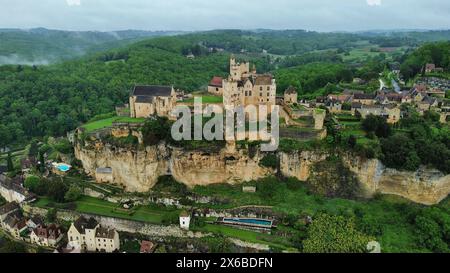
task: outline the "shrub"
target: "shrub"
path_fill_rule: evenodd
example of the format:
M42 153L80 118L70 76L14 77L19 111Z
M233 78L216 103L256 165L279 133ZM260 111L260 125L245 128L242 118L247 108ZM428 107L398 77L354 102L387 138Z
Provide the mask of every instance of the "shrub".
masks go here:
M278 164L278 159L276 155L277 154L267 154L260 160L259 164L262 166L272 168L274 169L277 168Z

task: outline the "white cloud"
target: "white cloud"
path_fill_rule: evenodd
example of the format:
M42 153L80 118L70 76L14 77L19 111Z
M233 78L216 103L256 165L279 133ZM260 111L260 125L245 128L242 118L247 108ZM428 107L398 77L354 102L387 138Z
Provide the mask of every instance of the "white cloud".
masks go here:
M81 0L66 0L67 4L70 6L80 6L81 4Z
M366 0L368 5L371 6L380 6L381 4L381 0Z

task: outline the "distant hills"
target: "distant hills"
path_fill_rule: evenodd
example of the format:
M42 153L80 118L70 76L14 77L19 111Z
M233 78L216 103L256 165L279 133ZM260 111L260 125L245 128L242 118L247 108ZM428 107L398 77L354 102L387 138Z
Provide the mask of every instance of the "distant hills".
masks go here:
M186 34L184 39L176 44L170 43L164 44L164 40L157 43L158 47L168 50L175 49L184 53L195 51L195 46L208 47L235 53L245 52L264 53L289 56L303 54L307 52L319 51L331 49L347 49L353 47L362 41L368 41L372 44L384 47L397 47L401 46L416 47L424 43L445 40L450 40L450 30L423 31L397 30L384 31L378 30L359 32L334 32L326 33L302 30L274 30L266 29L244 30L216 30L200 32L158 31L126 30L109 32L89 31L69 31L53 30L42 28L32 29L0 29L0 65L7 64L44 65L94 54L124 47L145 40L156 37Z
M47 64L83 56L87 54L103 51L133 43L146 38L179 34L183 32L165 31L152 31L126 30L111 32L85 31L69 31L53 30L42 28L36 28L27 30L19 29L0 29L0 64Z

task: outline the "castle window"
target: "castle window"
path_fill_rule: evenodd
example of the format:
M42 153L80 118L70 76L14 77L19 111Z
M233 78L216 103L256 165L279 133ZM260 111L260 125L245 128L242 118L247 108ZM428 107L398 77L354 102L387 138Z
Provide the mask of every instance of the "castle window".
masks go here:
M245 91L245 96L248 96L248 91Z
M249 91L249 96L252 96L252 91Z
M262 93L259 93L259 96L262 97Z
M260 91L264 90L263 89L262 85L260 88Z
M268 86L267 89L268 92L270 90L270 86Z

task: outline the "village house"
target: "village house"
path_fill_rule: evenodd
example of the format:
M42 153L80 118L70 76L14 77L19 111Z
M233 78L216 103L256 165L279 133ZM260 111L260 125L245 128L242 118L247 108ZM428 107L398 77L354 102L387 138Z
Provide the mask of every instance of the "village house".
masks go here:
M182 211L180 214L179 218L180 228L182 229L189 230L190 223L191 217L190 213L189 213L186 211Z
M22 185L22 177L18 176L14 178L10 178L4 175L5 174L0 174L0 194L6 201L11 202L16 202L20 203L25 202L32 201L35 199L35 195L27 191Z
M208 86L208 92L215 95L218 95L222 96L223 94L223 79L222 77L214 76L210 82Z
M13 213L20 210L20 207L18 203L14 202L9 202L4 205L0 207L0 223L4 223L3 222L9 214Z
M425 72L428 73L442 73L444 71L443 68L439 67L436 67L436 65L432 63L429 63L425 65Z
M276 105L276 86L275 79L269 74L257 74L255 66L250 72L250 65L248 62L238 63L233 55L230 59L230 74L228 78L223 80L223 102L225 106L235 106L258 105L265 105L269 107Z
M6 216L4 220L2 222L2 228L5 230L16 239L20 239L23 232L27 231L28 227L27 226L27 221L22 215L20 211L16 211L6 215Z
M81 216L76 221L72 223L68 231L68 241L70 245L76 248L79 248L85 251L94 252L104 252L111 253L120 249L120 243L119 236L118 232L114 229L107 228L103 227L93 218L86 219L85 217Z
M298 102L298 95L297 90L292 86L290 86L285 90L284 95L284 103L289 104L297 104Z
M52 224L48 226L39 226L33 229L32 230L30 236L31 243L42 246L47 247L56 247L57 245L62 239L64 235L61 228L54 224Z
M352 102L358 102L364 105L371 105L375 104L375 102L376 94L357 93L356 93L354 94L353 95Z
M177 99L177 95L173 87L169 86L164 86L148 85L144 86L138 85L133 88L129 98L130 112L130 116L134 118L147 118L154 115L169 117L176 104Z
M364 119L369 115L381 116L382 117L386 118L387 123L393 124L397 123L400 119L401 112L399 106L398 108L395 104L385 105L365 105L361 104L361 106L359 109L355 109L355 114L360 117Z

